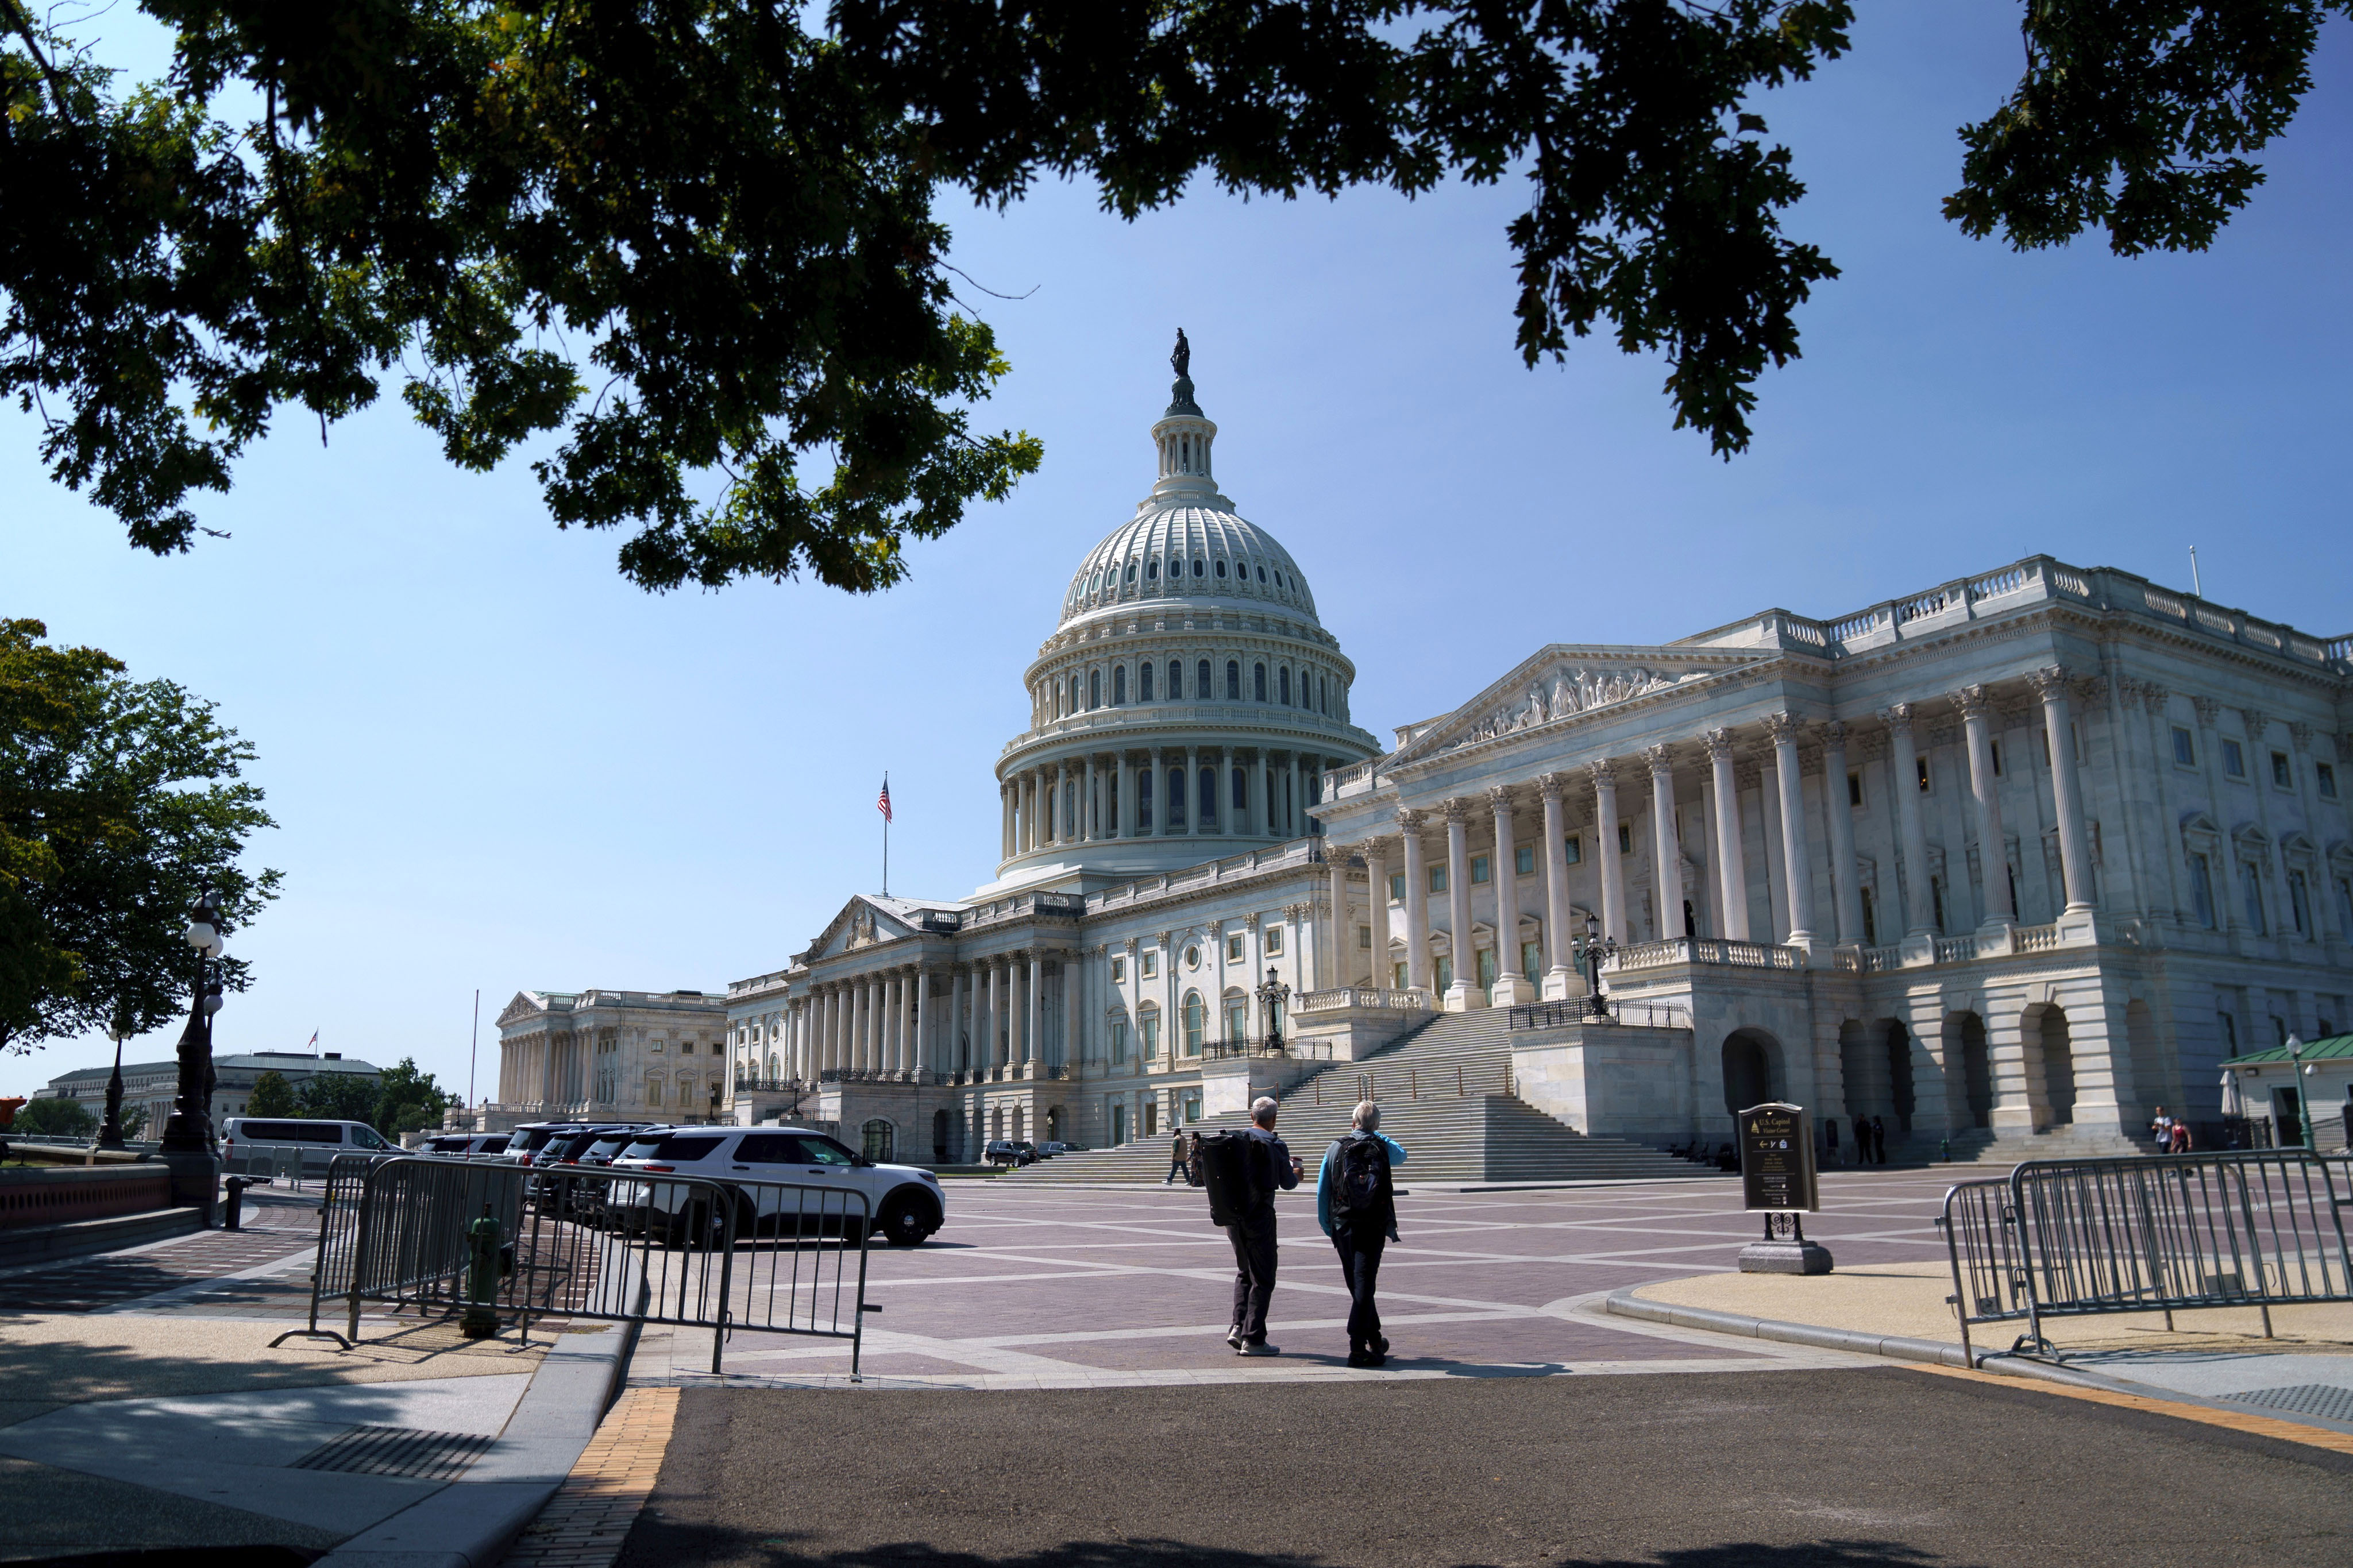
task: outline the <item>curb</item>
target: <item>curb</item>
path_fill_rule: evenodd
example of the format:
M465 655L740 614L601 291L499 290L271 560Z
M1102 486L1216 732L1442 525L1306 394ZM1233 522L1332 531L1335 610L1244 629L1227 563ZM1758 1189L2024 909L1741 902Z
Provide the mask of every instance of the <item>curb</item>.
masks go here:
M2001 1370L1985 1364L1995 1358L1981 1351L1973 1358L1958 1345L1858 1331L1757 1319L1744 1315L1646 1300L1625 1289L1610 1293L1602 1303L1606 1312L1639 1320L1825 1349L1977 1370Z
M195 1207L168 1207L139 1213L24 1227L0 1233L0 1268L12 1268L129 1248L205 1230L202 1213Z
M636 1336L624 1321L593 1335L562 1335L545 1354L496 1442L460 1479L350 1539L317 1560L312 1568L491 1568L559 1489L594 1435L625 1375Z

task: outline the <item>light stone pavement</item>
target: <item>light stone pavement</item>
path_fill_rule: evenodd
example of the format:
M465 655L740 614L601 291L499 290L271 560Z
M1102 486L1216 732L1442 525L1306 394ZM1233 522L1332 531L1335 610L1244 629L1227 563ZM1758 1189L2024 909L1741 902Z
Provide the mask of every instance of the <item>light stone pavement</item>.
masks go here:
M1346 1294L1306 1187L1279 1201L1282 1244L1269 1337L1284 1353L1269 1361L1238 1359L1226 1344L1233 1256L1222 1234L1209 1226L1204 1194L1181 1188L1028 1189L986 1183L950 1184L946 1227L920 1249L873 1249L868 1297L883 1310L869 1319L859 1384L850 1384L849 1345L837 1340L736 1331L714 1380L707 1331L649 1331L634 1363L633 1383L687 1385L982 1389L1130 1386L1183 1384L1815 1369L1873 1364L1869 1358L1756 1341L1740 1342L1602 1315L1599 1298L1632 1284L1735 1268L1737 1249L1761 1232L1731 1181L1413 1194L1409 1165L1399 1205L1400 1240L1386 1253L1380 1296L1391 1363L1378 1372L1345 1368ZM1823 1211L1806 1226L1846 1264L1924 1262L1944 1255L1931 1219L1957 1169L1826 1172Z

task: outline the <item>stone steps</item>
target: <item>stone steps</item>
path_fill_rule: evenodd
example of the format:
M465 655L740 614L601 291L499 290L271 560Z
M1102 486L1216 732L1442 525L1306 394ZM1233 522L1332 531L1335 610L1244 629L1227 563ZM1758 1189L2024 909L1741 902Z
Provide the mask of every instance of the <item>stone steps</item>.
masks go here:
M1511 1061L1507 1015L1498 1008L1462 1014L1441 1014L1370 1058L1322 1068L1277 1097L1282 1108L1277 1131L1313 1171L1329 1142L1346 1131L1357 1095L1366 1085L1383 1110L1382 1130L1409 1151L1399 1180L1525 1182L1679 1179L1716 1173L1711 1169L1624 1139L1587 1137L1506 1092ZM1066 1154L1002 1178L1024 1186L1157 1182L1167 1175L1171 1138L1158 1134L1115 1148ZM1248 1125L1246 1114L1235 1113L1198 1121L1189 1131L1237 1129Z

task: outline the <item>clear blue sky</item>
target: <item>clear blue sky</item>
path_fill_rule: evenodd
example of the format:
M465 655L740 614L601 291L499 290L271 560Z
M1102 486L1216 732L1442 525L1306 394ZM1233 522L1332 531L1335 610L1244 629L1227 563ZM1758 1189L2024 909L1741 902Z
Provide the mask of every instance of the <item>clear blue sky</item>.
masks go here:
M887 767L897 805L891 886L903 895L955 897L992 876L998 819L991 761L1027 717L1020 683L1081 553L1129 514L1153 477L1145 428L1167 400L1169 340L1185 326L1227 493L1295 554L1359 675L1353 710L1374 731L1448 709L1547 640L1661 642L1771 605L1827 616L2038 552L2186 584L2194 542L2210 597L2326 635L2353 630L2344 472L2353 340L2348 27L2331 21L2315 97L2265 161L2271 182L2209 255L2118 261L2095 244L2028 257L1961 237L1937 213L1958 172L1956 127L1989 110L2019 68L2015 4L1867 6L1852 57L1764 106L1811 192L1788 223L1845 268L1801 313L1805 358L1764 380L1754 450L1726 465L1670 423L1660 366L1589 341L1562 367L1524 370L1512 348L1513 274L1502 227L1524 200L1515 182L1408 203L1379 192L1287 205L1200 195L1131 226L1099 214L1088 190L1050 189L1004 216L953 209L959 265L1018 304L980 297L1015 369L982 419L1043 437L1044 471L913 557L913 583L864 601L802 584L646 596L616 575L617 537L556 531L521 462L490 478L453 474L393 398L331 438L292 417L203 516L235 537L165 561L132 552L114 522L44 479L27 419L0 415L0 607L206 695L260 751L253 772L280 825L251 856L287 873L284 898L234 942L259 978L218 1019L221 1050L321 1047L385 1063L408 1054L462 1090L474 990L482 992L482 1092L494 1081L493 1015L519 987L718 987L782 963L852 894L879 885L877 788ZM105 1058L91 1039L0 1061L0 1093ZM168 1055L168 1032L132 1047Z

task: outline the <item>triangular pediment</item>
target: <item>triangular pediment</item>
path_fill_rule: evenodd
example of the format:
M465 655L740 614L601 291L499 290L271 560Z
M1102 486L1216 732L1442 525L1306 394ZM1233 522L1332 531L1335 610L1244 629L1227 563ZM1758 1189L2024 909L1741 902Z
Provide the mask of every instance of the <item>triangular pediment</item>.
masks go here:
M547 994L537 994L527 991L518 992L498 1015L495 1020L495 1026L503 1027L526 1020L546 1010L548 1000Z
M914 934L913 926L898 913L866 896L856 896L849 900L806 954L807 960L816 961L891 942Z
M1532 656L1451 714L1412 728L1410 735L1402 735L1391 766L1506 735L1572 723L1589 713L1756 662L1763 656L1746 651L1621 646L1555 644Z

